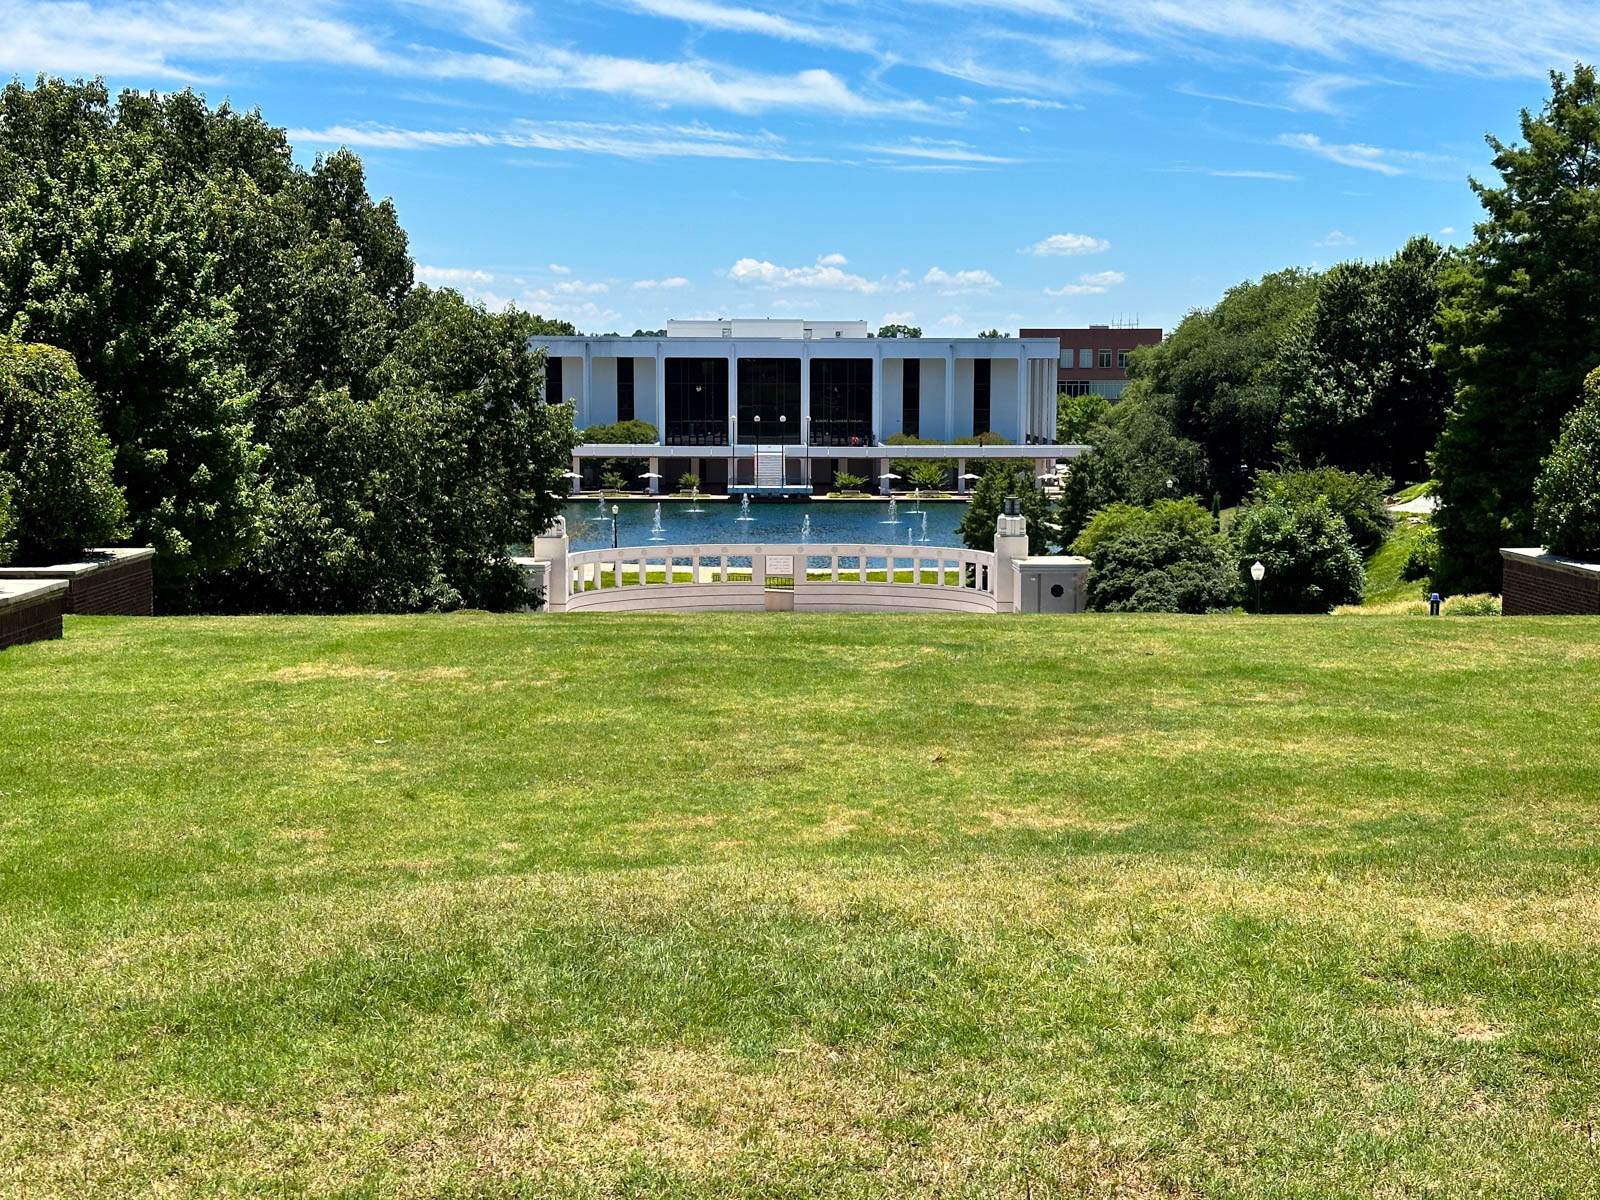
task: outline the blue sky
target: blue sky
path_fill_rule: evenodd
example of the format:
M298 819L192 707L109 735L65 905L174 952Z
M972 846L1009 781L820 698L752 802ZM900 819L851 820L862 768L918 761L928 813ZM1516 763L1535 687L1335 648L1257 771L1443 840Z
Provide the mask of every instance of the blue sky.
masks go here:
M1548 70L1600 59L1600 11L1593 0L1209 0L928 0L918 4L735 0L403 0L385 5L312 0L269 5L0 0L0 72L104 75L112 88L197 89L290 128L299 158L345 144L363 154L374 193L395 198L422 280L455 286L495 307L511 302L597 332L660 326L669 316L800 316L915 322L932 334L1130 319L1166 326L1239 280L1282 267L1388 254L1415 232L1461 242L1479 213L1465 177L1487 172L1486 131L1514 138L1518 108L1542 103Z

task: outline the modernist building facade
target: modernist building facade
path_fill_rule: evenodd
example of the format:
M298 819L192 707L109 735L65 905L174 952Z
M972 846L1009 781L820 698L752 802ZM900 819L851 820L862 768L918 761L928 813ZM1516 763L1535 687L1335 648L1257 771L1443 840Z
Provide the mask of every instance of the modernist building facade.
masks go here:
M648 445L581 445L578 460L602 457L641 457L669 461L677 474L693 469L710 488L804 491L844 469L877 480L886 472L871 469L886 458L979 456L974 446L956 446L957 440L990 433L1010 446L984 447L983 455L1044 459L1055 439L1058 343L1051 339L881 339L869 337L866 323L793 320L669 321L665 337L539 337L531 344L546 351L546 395L552 402L571 401L579 428L639 419L656 427L657 441ZM886 442L896 434L932 441L936 447L889 447Z
M1160 344L1163 336L1163 329L1092 325L1085 328L1022 329L1019 336L1026 339L1053 338L1059 347L1059 366L1057 374L1057 390L1064 395L1095 394L1112 401L1120 399L1127 384L1129 354L1141 346Z

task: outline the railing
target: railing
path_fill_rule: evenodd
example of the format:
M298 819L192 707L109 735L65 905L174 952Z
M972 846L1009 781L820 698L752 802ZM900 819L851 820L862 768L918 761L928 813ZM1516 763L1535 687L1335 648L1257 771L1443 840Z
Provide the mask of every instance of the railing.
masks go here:
M664 431L664 444L671 445L712 446L724 446L728 444L728 421L667 421Z
M706 544L671 546L639 546L571 552L567 555L565 578L550 578L550 588L565 588L565 611L619 610L762 609L769 577L792 581L796 610L949 611L996 612L994 554L960 547L905 546L860 544Z

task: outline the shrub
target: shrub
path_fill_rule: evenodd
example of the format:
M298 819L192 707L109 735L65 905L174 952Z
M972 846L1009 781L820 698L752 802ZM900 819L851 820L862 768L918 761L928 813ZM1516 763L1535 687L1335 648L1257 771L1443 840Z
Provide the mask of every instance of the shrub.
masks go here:
M602 473L602 486L604 490L619 491L624 489L624 478L620 473L614 470L607 470Z
M678 490L682 492L695 492L699 490L701 482L700 477L692 472L685 472L678 478Z
M1332 512L1326 500L1320 497L1308 504L1289 504L1275 500L1247 508L1233 528L1238 556L1240 585L1251 596L1257 590L1248 572L1252 564L1259 560L1267 570L1259 589L1260 607L1265 612L1327 612L1337 605L1359 602L1364 584L1363 563L1344 521Z
M1104 611L1135 612L1205 612L1230 605L1234 585L1233 564L1226 541L1214 533L1209 515L1195 500L1160 500L1147 508L1123 503L1112 504L1093 514L1071 547L1073 552L1092 559L1086 590L1089 607Z
M79 375L72 357L63 350L0 337L0 472L11 476L10 512L15 525L15 556L24 562L45 562L75 555L87 547L114 540L122 534L127 510L123 492L112 480L113 449L100 427L93 392Z
M1262 473L1258 476L1254 498L1257 503L1275 500L1293 506L1308 504L1320 497L1326 501L1330 510L1343 520L1357 549L1364 557L1372 554L1381 546L1393 527L1393 518L1385 506L1385 497L1391 481L1374 475L1352 473L1332 467L1320 467L1312 469Z
M579 436L579 443L606 444L654 444L657 439L656 426L641 420L631 420L605 425L593 425L584 429Z
M1560 434L1542 465L1535 484L1535 528L1552 552L1582 558L1600 557L1600 367L1586 378L1580 403L1563 419Z
M834 478L834 488L838 491L844 492L861 490L867 482L866 478L842 471L836 474Z
M1408 550L1406 559L1401 569L1401 579L1414 582L1430 578L1436 569L1439 552L1439 545L1436 531L1431 524L1418 533Z
M938 461L922 461L913 467L909 474L909 480L915 488L924 491L941 491L946 488L950 469L946 464Z
M1491 594L1478 593L1447 597L1441 605L1441 614L1448 616L1499 616L1502 612L1501 597Z

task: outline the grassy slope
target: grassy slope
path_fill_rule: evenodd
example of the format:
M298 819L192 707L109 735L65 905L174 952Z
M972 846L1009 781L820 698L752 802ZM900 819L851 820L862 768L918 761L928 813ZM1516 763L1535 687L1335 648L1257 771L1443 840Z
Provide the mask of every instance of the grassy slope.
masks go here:
M749 615L695 617L69 620L67 640L0 653L0 1193L106 1196L175 1192L369 1195L980 1196L1586 1196L1600 1188L1600 867L1593 811L1600 792L1600 623L1578 619L1471 621L1186 618L877 618Z
M1401 575L1412 545L1429 525L1425 518L1414 523L1405 514L1396 514L1395 525L1383 544L1366 562L1366 584L1362 601L1364 605L1379 605L1425 597L1427 593L1426 580L1405 581Z

